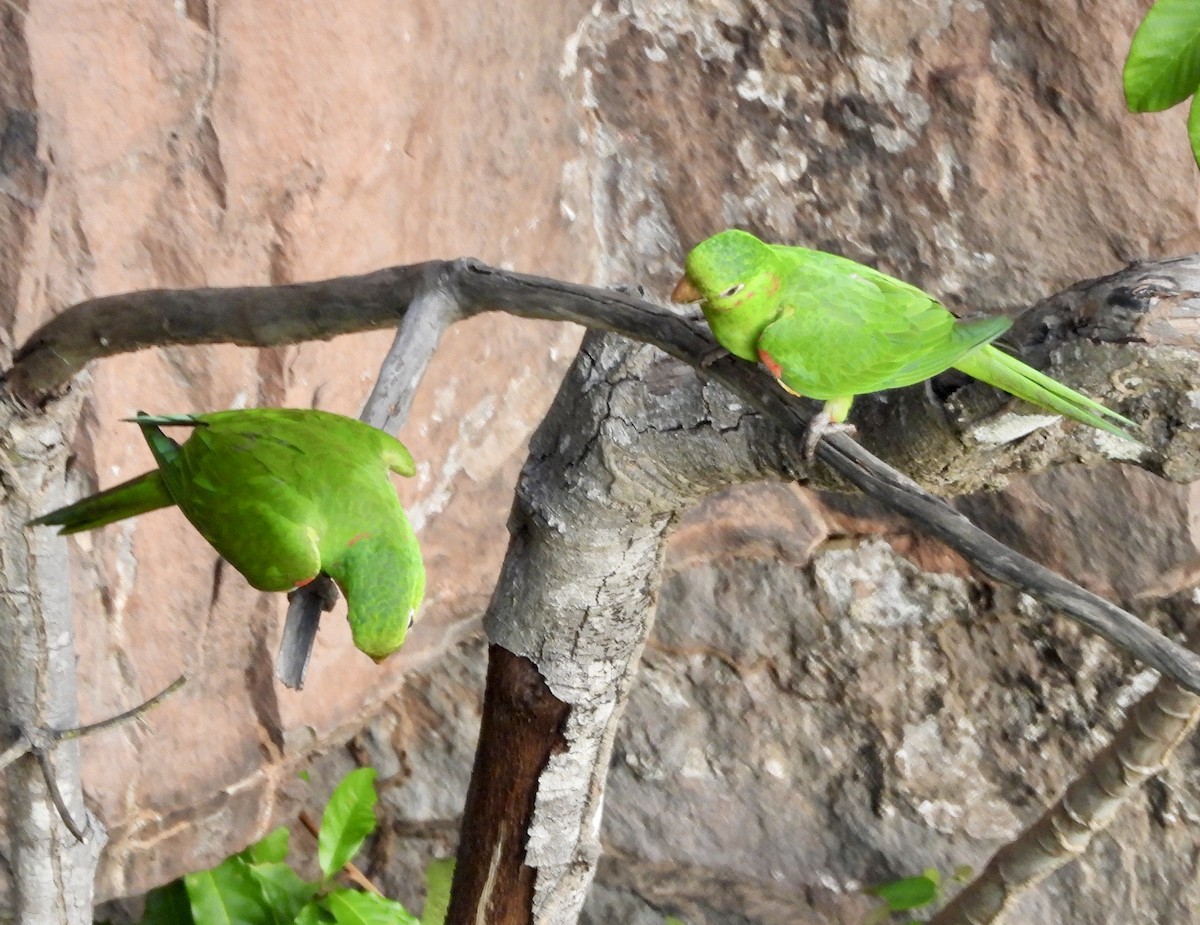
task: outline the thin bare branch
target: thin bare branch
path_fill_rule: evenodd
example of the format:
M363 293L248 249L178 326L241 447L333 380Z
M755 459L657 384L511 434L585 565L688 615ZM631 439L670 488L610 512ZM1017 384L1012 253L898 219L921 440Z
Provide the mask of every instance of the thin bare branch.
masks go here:
M277 678L290 688L297 690L302 689L322 613L331 611L338 598L337 586L329 576L321 573L312 582L288 594L289 604L277 657L275 672Z
M360 420L391 433L397 433L405 423L418 387L446 330L463 317L457 299L447 291L444 277L438 276L429 287L421 290L412 303L383 362L373 390L363 408Z
M183 686L187 676L181 676L165 689L141 704L105 720L61 730L47 729L21 730L17 738L0 756L0 771L24 754L32 754L39 766L49 795L64 824L80 843L86 839L85 830L74 818L59 787L51 756L55 748L59 743L84 737L140 717Z
M23 732L17 732L16 737L13 742L0 753L0 771L6 768L13 762L22 756L30 752L32 745L27 735Z
M140 704L108 719L64 730L50 730L46 733L55 743L67 740L85 737L141 717L150 710L157 706L180 689L187 681L187 675L181 675L163 690Z
M51 800L64 824L79 843L83 843L87 840L84 828L75 821L57 782L57 776L48 750L37 748L32 753L39 766Z
M142 292L93 300L68 309L31 336L6 378L7 389L26 402L38 402L91 359L157 344L226 342L267 345L398 324L420 292L434 290L454 296L461 318L493 309L528 317L573 321L649 343L698 368L715 347L707 331L663 308L622 293L495 269L466 259L394 268L362 276L281 287ZM849 483L924 526L987 574L1048 603L1191 690L1200 692L1200 658L1123 611L1005 548L937 499L848 439L823 440L817 457ZM1118 340L1148 340L1154 331L1174 343L1191 342L1194 284L1172 284L1161 269L1146 265L1128 272L1152 282L1140 311L1130 307L1130 280L1114 274L1112 288L1122 287L1122 296L1091 305L1090 331ZM809 404L786 397L762 371L728 357L711 364L704 373L797 436L807 427ZM1178 433L1158 433L1156 446L1142 463L1179 478L1194 478L1195 457L1186 426ZM1200 261L1172 261L1171 272L1188 281L1200 274ZM798 461L789 477L812 479L815 474ZM903 430L913 422L900 421L900 432L883 427L879 431L903 443ZM1182 457L1168 457L1177 443L1183 447ZM1177 314L1184 319L1178 327L1170 323ZM1092 285L1102 291L1106 280Z
M92 299L68 308L35 332L18 352L7 378L9 392L29 406L35 405L81 370L90 360L153 346L222 343L264 347L332 337L339 334L397 326L427 272L436 272L441 265L437 262L383 270L361 276L275 287L210 288L187 290L147 290Z
M984 870L930 921L929 925L987 925L1000 921L1017 897L1058 869L1082 855L1094 837L1108 826L1120 808L1134 796L1148 779L1161 772L1179 744L1190 734L1200 716L1200 696L1181 688L1176 682L1164 678L1128 713L1121 730L1054 804L1033 824L991 858Z
M817 447L817 456L867 494L883 502L889 509L905 515L968 560L985 575L1024 592L1054 608L1189 689L1200 693L1200 655L1173 641L1133 615L1004 545L977 527L955 509L902 474L886 466L843 433L825 437ZM791 430L800 438L804 431L792 424Z

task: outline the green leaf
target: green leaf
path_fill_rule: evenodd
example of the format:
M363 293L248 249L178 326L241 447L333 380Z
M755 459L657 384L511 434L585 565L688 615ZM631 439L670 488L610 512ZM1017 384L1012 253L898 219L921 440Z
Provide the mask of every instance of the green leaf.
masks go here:
M349 773L334 790L324 811L318 841L318 857L320 866L326 877L330 877L339 870L357 853L366 837L374 830L376 823L374 808L377 798L373 783L376 773L374 768L360 768Z
M282 863L287 858L289 843L289 832L285 826L280 826L242 852L238 856L253 864Z
M1159 0L1148 12L1134 35L1124 69L1123 80L1127 106L1134 112L1158 111L1172 107L1196 92L1200 85L1200 4L1193 0Z
M865 892L879 897L886 902L890 911L895 912L910 910L934 901L938 895L938 884L925 875L900 879L869 888Z
M212 870L189 874L184 877L194 921L199 925L276 925L270 909L265 903L261 889L249 870L249 864L234 855Z
M182 879L178 879L163 886L153 889L147 894L144 914L140 925L194 925L187 889Z
M1194 98L1189 111L1189 115L1187 127L1191 146L1194 158L1200 167L1200 95Z
M303 907L297 915L292 925L321 925L334 922L333 915L324 909L316 902L311 902Z
M326 908L332 912L338 925L421 925L418 919L409 914L400 903L375 894L348 890L338 890L326 896L323 902Z
M274 920L282 925L290 925L319 890L319 884L306 882L300 878L290 866L281 862L266 863L249 865L249 871L257 882L266 903L272 911Z
M451 883L455 866L455 858L431 859L425 870L426 888L426 896L420 925L444 925L448 910Z

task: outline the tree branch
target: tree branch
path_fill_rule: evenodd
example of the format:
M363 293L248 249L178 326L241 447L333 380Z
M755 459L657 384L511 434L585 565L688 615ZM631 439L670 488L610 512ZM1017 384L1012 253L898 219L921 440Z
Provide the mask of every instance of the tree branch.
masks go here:
M227 342L265 346L399 323L422 293L437 293L434 313L445 322L499 309L525 317L572 321L649 343L697 368L715 347L707 330L671 311L626 294L506 271L465 259L399 267L360 276L280 287L149 291L94 299L69 308L33 334L2 381L24 403L39 404L91 359L159 344ZM823 440L817 456L843 480L926 527L988 575L1044 600L1191 690L1200 691L1200 657L1159 634L1125 612L1006 549L935 498L849 440ZM864 445L915 464L914 471L946 490L962 490L997 481L1008 467L1045 465L1064 455L1098 458L1106 451L1122 457L1130 451L1124 441L1106 440L1078 427L1057 441L1039 433L1000 450L978 441L978 418L962 427L912 389L891 395L860 401ZM1195 346L1200 310L1200 259L1136 266L1106 278L1077 286L1022 319L1022 329L1048 351L1058 343L1079 347L1081 335L1121 341ZM1109 345L1102 350L1146 379L1161 378L1160 390L1140 389L1137 408L1150 422L1152 446L1138 460L1147 468L1180 479L1200 478L1200 412L1188 401L1184 365L1200 369L1200 355L1169 349L1171 368L1154 367L1143 355L1147 347ZM809 403L785 396L765 373L730 357L710 365L704 373L796 435L807 427ZM976 385L952 393L975 411L982 396L995 405L995 391ZM820 485L824 474L796 461L783 475ZM1087 308L1087 317L1063 314L1063 299ZM1118 390L1111 382L1092 393L1111 398ZM432 351L438 337L423 337Z
M589 336L531 450L512 517L510 550L485 623L497 651L527 659L548 693L568 710L542 767L502 775L495 788L537 794L518 858L503 833L515 831L487 813L486 789L473 784L466 818L485 820L464 846L450 921L464 923L491 906L487 896L528 897L538 922L572 922L595 867L597 828L611 741L649 628L664 540L680 511L705 492L730 482L776 477L858 488L923 525L991 576L1040 597L1190 688L1200 691L1200 659L1125 612L1003 548L922 488L846 438L822 441L817 458L836 474L809 465L796 451L810 405L787 398L763 372L731 358L716 362L702 374L731 391L710 390L695 376L623 341ZM440 292L446 319L499 309L528 317L569 320L648 342L697 368L714 347L706 329L658 306L622 294L501 271L469 261L425 264L358 277L283 288L144 293L99 300L69 309L33 336L4 380L12 395L40 404L90 358L145 347L147 323L161 343L277 343L395 324L421 292ZM1162 269L1138 267L1090 285L1096 308L1054 343L1062 324L1052 301L1037 311L1041 324L1025 328L1049 360L1082 375L1101 375L1086 390L1146 422L1149 449L1137 452L1142 466L1176 478L1193 479L1200 468L1200 414L1187 396L1199 360L1179 345L1194 346L1194 287L1164 280ZM1129 449L1077 427L1043 429L1003 446L988 436L988 424L1018 418L991 389L948 380L931 389L949 402L933 402L918 388L861 401L858 419L865 444L907 464L922 479L946 492L997 483L1006 473L1068 459L1128 458ZM484 729L503 728L505 698L489 694ZM1079 338L1092 336L1118 342L1096 347ZM231 311L239 317L228 331L219 320ZM1135 373L1140 384L1132 394L1123 382ZM529 869L537 869L532 897L527 888ZM544 729L533 738L544 747L551 737ZM1194 260L1179 272L1198 273Z
M4 586L0 591L0 618L5 628L0 637L0 700L4 705L6 720L18 732L25 753L6 769L9 830L8 855L15 879L15 921L33 923L90 922L96 863L106 838L103 826L91 816L82 800L78 743L68 741L53 751L53 767L46 752L31 748L36 730L69 728L77 724L75 665L65 544L43 531L40 536L27 529L24 523L56 488L46 485L51 474L60 479L67 437L61 422L73 416L74 408L54 408L40 416L24 415L0 397L0 562L4 563ZM59 809L47 811L50 802Z
M1127 714L1120 730L1068 787L1060 799L990 859L983 871L930 920L929 925L987 925L999 921L1022 893L1084 853L1094 837L1105 829L1119 811L1149 779L1162 771L1177 748L1193 730L1200 716L1200 697L1163 678Z
M405 313L393 344L383 362L375 386L360 415L362 421L395 434L403 427L418 387L444 333L460 316L458 303L446 292L443 273L426 272L411 305ZM337 598L336 587L328 576L321 574L315 581L291 593L276 665L276 677L291 689L302 689L321 615L331 610Z

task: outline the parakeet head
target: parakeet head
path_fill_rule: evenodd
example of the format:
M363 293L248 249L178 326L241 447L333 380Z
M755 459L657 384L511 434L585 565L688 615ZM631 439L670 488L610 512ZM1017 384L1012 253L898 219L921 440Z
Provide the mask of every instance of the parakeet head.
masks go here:
M336 568L329 570L345 595L348 607L347 616L355 646L378 663L401 647L415 619L425 590L425 575L419 548L411 536L400 543L393 538L367 537L353 544Z
M747 232L731 229L719 233L697 244L686 257L685 273L672 294L672 299L677 302L702 301L716 312L727 312L741 304L778 286L778 277L774 270L773 255L768 245Z
M756 343L761 331L777 316L781 281L777 257L771 247L747 232L735 229L721 232L696 245L687 256L684 275L674 289L672 299L677 302L699 302L715 338L729 352L746 360L757 361Z

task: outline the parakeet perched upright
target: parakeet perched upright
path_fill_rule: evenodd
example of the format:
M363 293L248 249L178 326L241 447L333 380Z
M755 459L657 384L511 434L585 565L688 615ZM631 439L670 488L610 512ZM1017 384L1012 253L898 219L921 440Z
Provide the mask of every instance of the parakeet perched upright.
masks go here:
M324 572L336 582L347 599L349 621L355 645L378 662L401 646L423 597L425 576L418 543L389 478L389 471L408 476L416 471L407 448L389 435L360 421L323 411L295 409L249 409L180 416L139 416L135 417L160 468L34 520L30 524L62 525L61 533L77 533L174 503L217 551L256 588L265 591L287 591L305 584ZM193 432L182 446L162 433L160 425L190 427Z
M717 341L734 356L762 363L788 391L826 402L810 436L810 452L824 428L844 422L857 395L914 384L952 367L1038 406L1131 440L1134 422L1050 378L989 344L1012 325L1003 317L959 320L922 290L846 258L804 248L766 244L747 232L728 229L696 245L686 258L686 270L671 296L677 302L699 302Z

